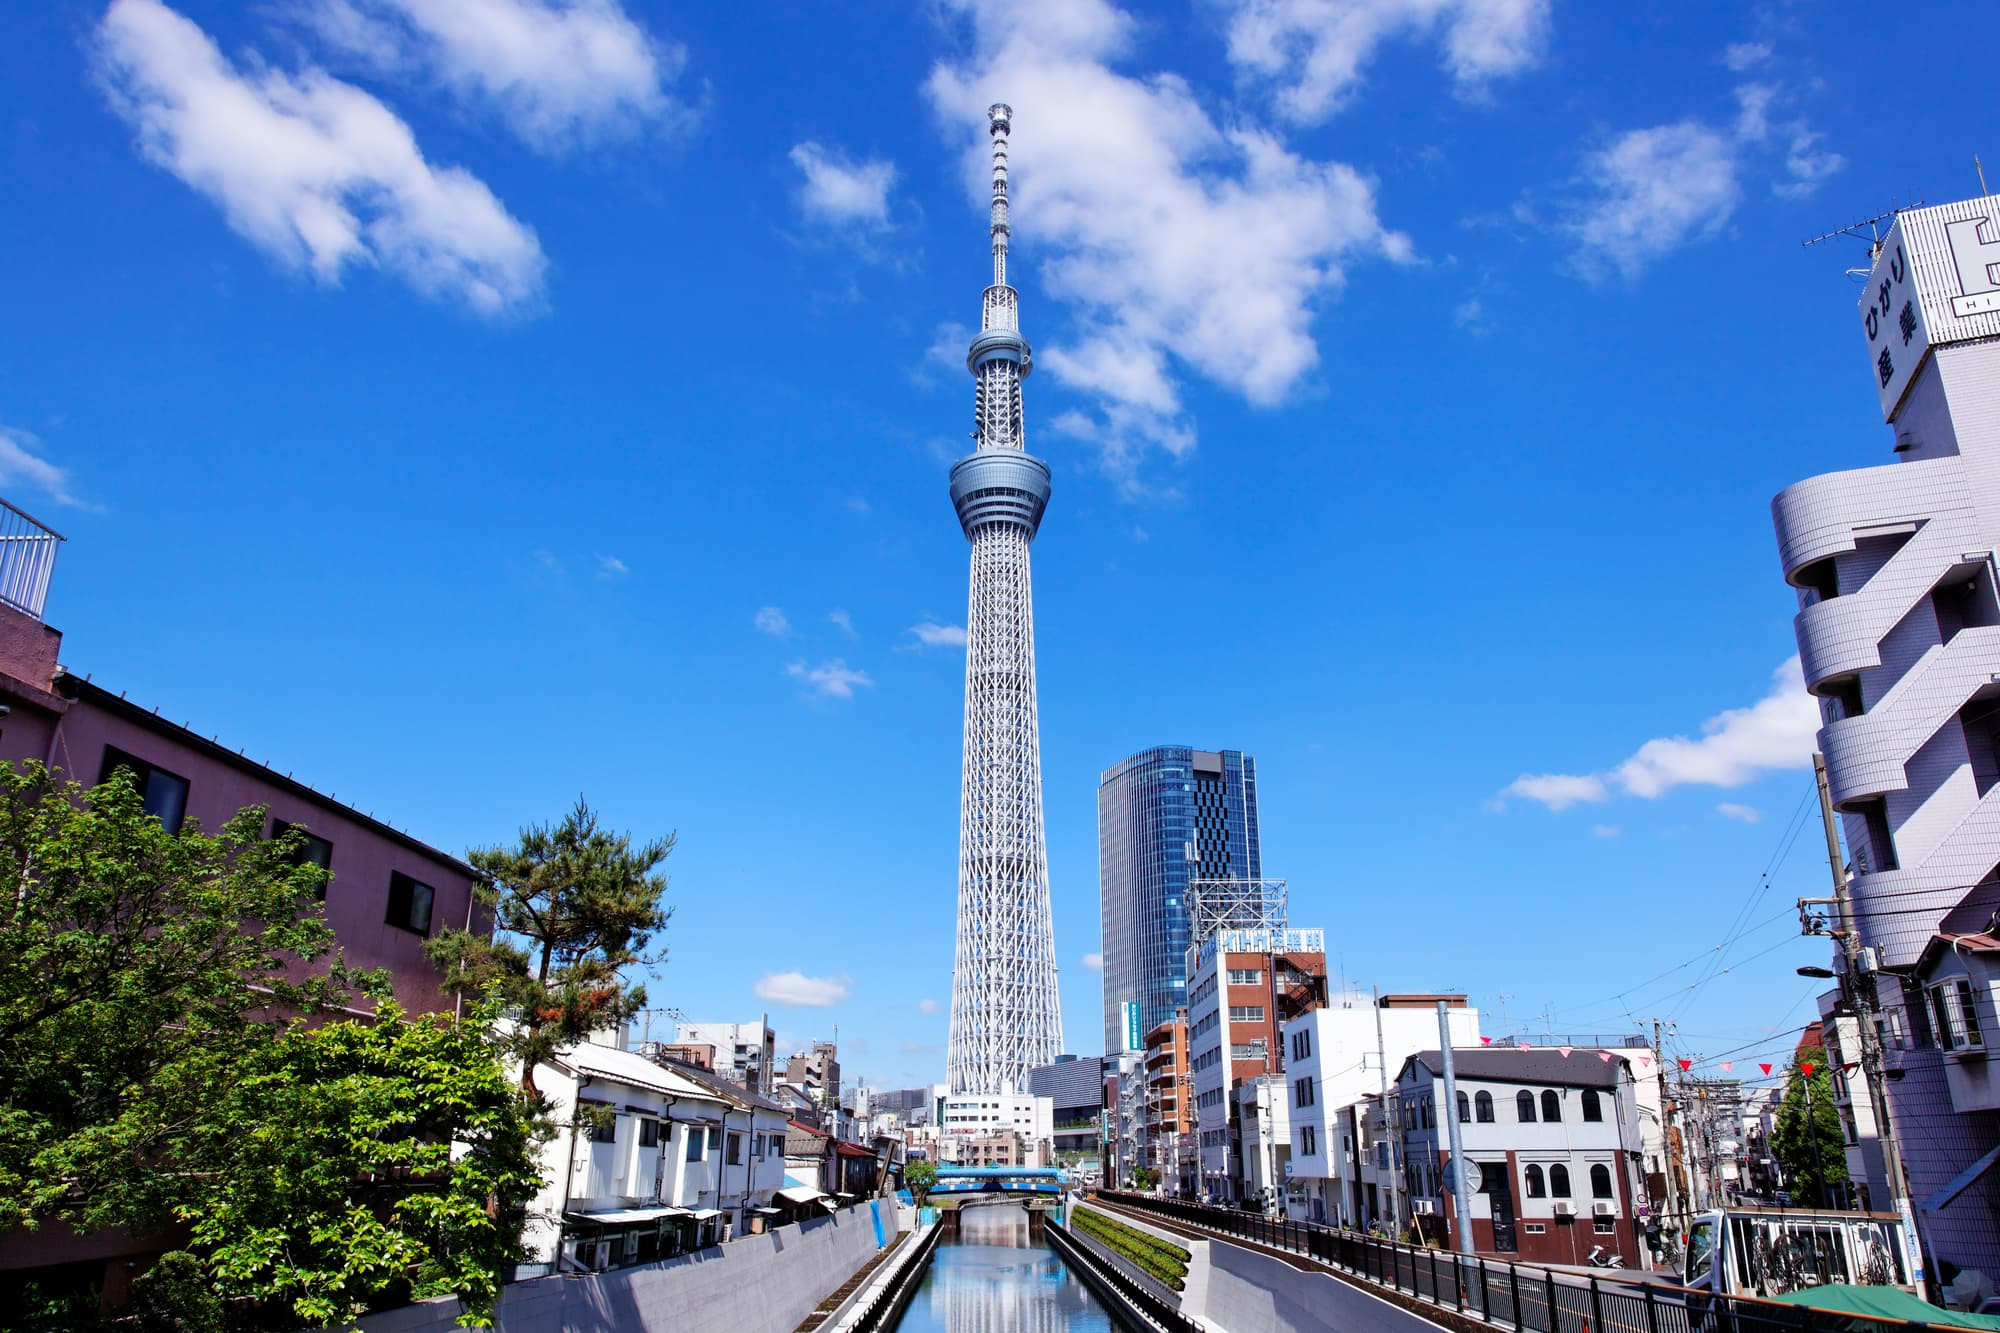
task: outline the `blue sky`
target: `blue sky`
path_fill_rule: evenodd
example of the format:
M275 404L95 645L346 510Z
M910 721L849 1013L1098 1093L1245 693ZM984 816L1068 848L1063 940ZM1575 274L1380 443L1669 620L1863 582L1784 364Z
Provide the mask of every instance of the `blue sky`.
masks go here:
M971 420L962 349L985 272L982 108L997 96L1015 106L1015 266L1038 372L1028 383L1029 439L1057 479L1034 559L1048 833L1067 1033L1087 1053L1098 1031L1095 787L1101 769L1153 743L1243 748L1259 759L1266 871L1289 878L1295 923L1324 926L1356 985L1469 991L1492 1019L1595 1031L1671 1016L1687 1054L1758 1059L1812 1014L1790 902L1826 884L1816 824L1796 835L1811 742L1767 509L1777 489L1810 473L1890 461L1853 310L1862 245L1798 242L1899 204L1966 197L1993 122L1971 5L1915 7L1886 28L1859 10L1803 3L1606 5L1521 0L1224 0L1137 9L1107 3L704 6L609 0L123 0L9 5L0 50L0 492L68 534L49 609L70 665L453 850L495 842L585 793L620 827L677 834L669 947L652 999L707 1020L770 1014L787 1044L840 1032L847 1070L892 1085L942 1077L953 923L966 554L944 487Z

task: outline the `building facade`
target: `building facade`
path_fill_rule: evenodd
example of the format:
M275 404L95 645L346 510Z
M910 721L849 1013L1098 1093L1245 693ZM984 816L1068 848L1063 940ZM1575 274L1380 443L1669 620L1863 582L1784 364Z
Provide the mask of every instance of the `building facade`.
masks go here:
M1786 488L1772 503L1782 571L1797 596L1796 634L1805 685L1820 705L1819 743L1846 843L1864 967L1889 1019L1886 1095L1931 1266L1952 1265L2000 1275L2000 1103L1982 1093L1985 1033L1994 1030L1995 990L1927 971L1963 954L1929 949L1952 913L1991 892L2000 874L2000 717L1993 698L2000 675L2000 600L1994 563L2000 527L2000 201L1988 197L1900 213L1882 242L1858 312L1893 460L1879 466L1819 475ZM1977 905L1959 925L1985 931L1993 912Z
M1594 1249L1638 1268L1645 1249L1639 1221L1640 1162L1632 1070L1623 1058L1600 1051L1476 1047L1453 1050L1458 1127L1465 1155L1478 1170L1470 1201L1474 1249L1481 1253L1536 1262L1576 1265L1589 1263ZM1453 1168L1440 1052L1434 1048L1409 1057L1395 1082L1412 1227L1448 1250L1457 1247Z
M1035 1097L1048 1099L1052 1109L1051 1140L1055 1163L1067 1166L1097 1165L1103 1156L1105 1127L1106 1061L1100 1056L1077 1057L1066 1054L1050 1065L1039 1066L1029 1072L1028 1091Z
M775 1033L763 1020L746 1022L679 1022L676 1045L711 1047L710 1066L717 1074L754 1092L769 1092L776 1080Z
M817 1098L822 1106L832 1107L842 1105L841 1071L835 1043L828 1041L815 1041L809 1050L795 1053L787 1061L783 1080L805 1090L809 1096ZM866 1107L855 1108L855 1115L866 1117Z
M1186 953L1191 941L1188 899L1192 881L1200 879L1261 880L1255 760L1239 751L1203 751L1181 745L1143 750L1102 773L1098 797L1103 1015L1107 1054L1134 1048L1133 1035L1148 1033L1186 1003Z
M1199 1169L1193 1129L1192 1092L1188 1058L1188 1024L1184 1010L1152 1028L1144 1038L1143 1088L1144 1115L1137 1164L1156 1172L1169 1194L1190 1198Z

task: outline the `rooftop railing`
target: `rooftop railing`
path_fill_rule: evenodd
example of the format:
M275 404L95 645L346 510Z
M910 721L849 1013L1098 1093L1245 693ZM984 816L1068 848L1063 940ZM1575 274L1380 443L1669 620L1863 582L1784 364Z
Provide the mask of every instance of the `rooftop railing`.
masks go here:
M0 603L40 620L43 615L58 546L65 538L9 502L0 498Z

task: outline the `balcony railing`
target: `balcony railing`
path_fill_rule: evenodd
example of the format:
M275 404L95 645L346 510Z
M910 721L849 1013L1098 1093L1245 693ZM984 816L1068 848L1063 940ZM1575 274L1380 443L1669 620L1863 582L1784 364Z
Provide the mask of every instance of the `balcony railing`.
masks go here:
M65 538L4 499L0 499L0 603L40 620L43 614L54 566L57 547Z

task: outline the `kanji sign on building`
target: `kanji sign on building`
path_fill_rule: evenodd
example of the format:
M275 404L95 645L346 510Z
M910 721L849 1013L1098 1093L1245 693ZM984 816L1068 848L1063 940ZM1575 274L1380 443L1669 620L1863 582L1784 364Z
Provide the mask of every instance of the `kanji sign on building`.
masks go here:
M1901 212L1884 240L1858 306L1885 421L1893 421L1915 375L1936 346L2000 335L2000 197L1990 197Z

